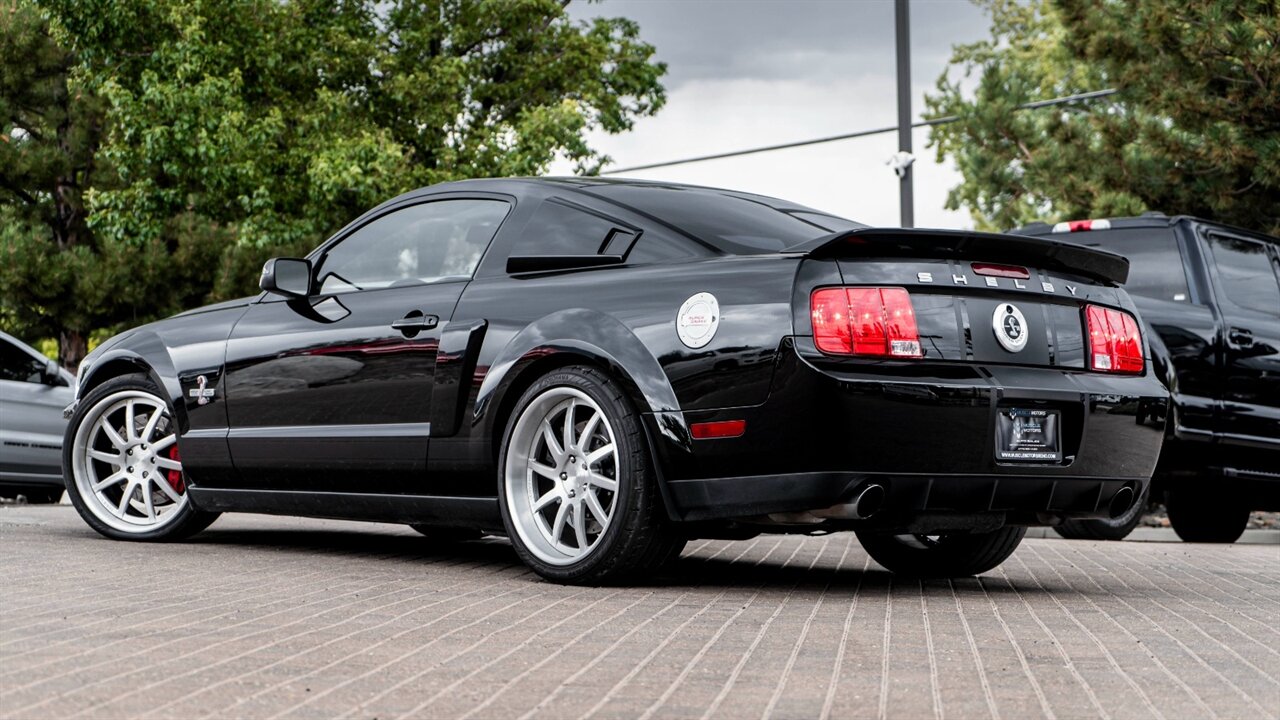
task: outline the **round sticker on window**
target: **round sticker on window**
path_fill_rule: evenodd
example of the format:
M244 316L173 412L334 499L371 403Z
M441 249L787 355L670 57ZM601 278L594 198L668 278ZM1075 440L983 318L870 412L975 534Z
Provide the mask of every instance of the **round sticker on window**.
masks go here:
M719 303L713 294L703 292L692 296L683 303L676 318L676 327L679 338L689 348L702 348L712 340L717 330L720 318Z

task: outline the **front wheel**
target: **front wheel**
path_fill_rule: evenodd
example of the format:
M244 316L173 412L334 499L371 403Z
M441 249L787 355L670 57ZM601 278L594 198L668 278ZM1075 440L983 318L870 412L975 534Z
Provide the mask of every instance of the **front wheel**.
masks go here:
M177 425L171 408L153 382L141 375L131 375L110 380L87 394L70 421L62 453L68 496L80 515L95 530L112 539L161 541L183 539L207 527L218 515L196 510L190 503L177 443Z
M640 418L618 384L597 369L579 366L560 369L539 379L520 398L508 424L499 463L500 507L509 538L522 560L544 578L561 583L602 584L646 574L669 562L685 543L669 531Z
M956 533L937 535L894 535L860 531L856 535L870 557L891 572L917 578L947 578L972 576L988 571L999 565L1011 555L1025 536L1025 527L1006 527L992 532L980 533Z

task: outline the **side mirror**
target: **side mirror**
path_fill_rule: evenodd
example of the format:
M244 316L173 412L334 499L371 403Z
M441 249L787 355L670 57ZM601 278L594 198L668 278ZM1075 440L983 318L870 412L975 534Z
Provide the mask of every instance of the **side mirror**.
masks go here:
M56 361L52 360L47 360L42 373L41 379L44 384L54 386L63 384L60 367Z
M305 298L311 293L311 265L309 260L294 258L272 258L264 264L259 284L260 288L264 291L290 298Z

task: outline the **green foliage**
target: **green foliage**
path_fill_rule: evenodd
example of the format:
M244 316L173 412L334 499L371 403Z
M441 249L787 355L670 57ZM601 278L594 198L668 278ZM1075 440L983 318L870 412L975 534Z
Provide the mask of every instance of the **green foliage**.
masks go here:
M146 254L146 248L131 249L130 257L104 258L87 227L84 197L87 188L106 183L110 174L100 170L97 153L105 118L105 105L76 72L76 58L51 39L49 25L28 2L0 1L0 288L0 321L7 330L30 339L57 335L61 344L77 347L62 355L63 362L75 362L83 351L83 332L93 323L110 324L122 321L129 314L127 306L138 285L127 285L118 293L108 292L104 283L125 279L133 256ZM91 302L100 304L93 312L85 310Z
M37 336L149 319L207 301L248 294L265 257L303 252L371 206L414 187L463 178L538 174L558 155L589 171L607 160L584 141L588 130L622 131L663 105L662 64L652 62L653 48L640 40L637 24L621 18L572 23L559 0L450 0L385 2L333 0L42 1L38 10L25 0L0 0L0 14L22 25L0 39L0 130L37 125L9 111L36 88L47 94L27 103L45 117L57 98L93 120L82 133L85 152L61 158L61 147L29 141L19 147L23 162L0 171L5 298L0 306L0 324ZM88 166L78 188L77 243L71 247L50 237L52 168L77 161Z
M930 142L940 158L952 156L965 179L948 196L948 208L967 207L981 228L1004 229L1033 221L1136 214L1148 210L1197 215L1280 235L1280 6L1269 0L978 0L992 16L991 39L954 48L952 64L926 102L930 116L957 115L959 122L934 128ZM1121 93L1092 103L1015 112L1018 104L1112 87ZM963 80L980 73L970 93Z
M574 25L555 0L398 2L275 1L93 4L69 0L50 2L70 44L88 60L98 89L111 103L113 124L103 151L124 180L122 187L92 192L93 228L104 236L141 242L160 237L165 220L183 212L233 228L237 244L270 250L311 246L370 206L413 187L469 177L537 174L560 152L586 166L602 160L582 139L590 126L616 132L628 129L636 115L652 113L662 102L661 65L650 63L653 47L638 41L638 27L626 20L600 20L589 26ZM228 256L218 297L246 292L233 257Z

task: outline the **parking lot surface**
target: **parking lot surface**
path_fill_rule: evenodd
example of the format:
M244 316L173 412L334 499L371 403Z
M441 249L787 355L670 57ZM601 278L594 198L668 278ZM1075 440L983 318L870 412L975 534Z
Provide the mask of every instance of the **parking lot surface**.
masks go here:
M398 526L254 516L226 516L190 543L166 545L111 542L96 535L66 506L0 507L0 716L8 718L90 717L383 718L399 717L520 718L983 717L1248 718L1280 716L1280 545L1118 544L1029 538L1004 566L978 579L921 582L894 578L870 561L851 534L692 543L674 573L638 588L574 588L547 584L529 573L502 539L444 548Z

